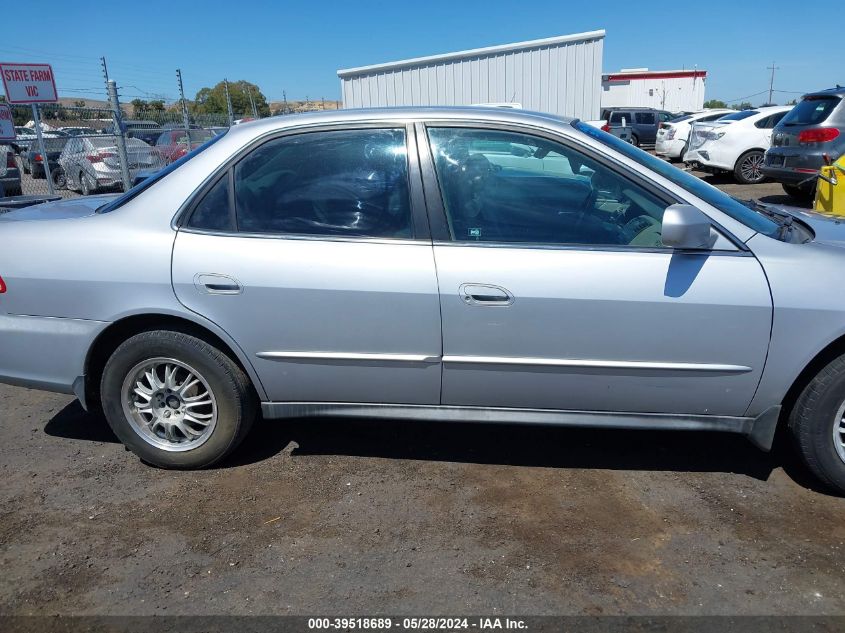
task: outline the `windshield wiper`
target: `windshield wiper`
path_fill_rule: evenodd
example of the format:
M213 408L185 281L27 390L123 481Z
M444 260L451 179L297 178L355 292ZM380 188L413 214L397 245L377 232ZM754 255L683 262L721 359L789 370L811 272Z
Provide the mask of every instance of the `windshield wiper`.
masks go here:
M753 210L765 215L777 224L779 229L777 239L782 241L786 241L790 235L793 229L794 217L787 212L777 211L756 199L750 199L746 200L738 200Z

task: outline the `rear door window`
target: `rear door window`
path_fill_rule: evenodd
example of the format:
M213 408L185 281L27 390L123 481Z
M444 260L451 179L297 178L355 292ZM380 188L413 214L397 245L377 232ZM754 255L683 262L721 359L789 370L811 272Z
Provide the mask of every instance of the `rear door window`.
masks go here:
M234 191L238 231L242 232L349 237L414 238L409 194L408 161L404 129L365 129L306 133L280 138L266 142L237 163L234 169Z
M640 125L655 125L656 121L655 113L651 112L635 112L636 119L636 123Z
M783 119L784 126L815 125L823 123L830 115L841 101L840 97L832 96L825 96L821 97L811 96L806 98L796 105Z

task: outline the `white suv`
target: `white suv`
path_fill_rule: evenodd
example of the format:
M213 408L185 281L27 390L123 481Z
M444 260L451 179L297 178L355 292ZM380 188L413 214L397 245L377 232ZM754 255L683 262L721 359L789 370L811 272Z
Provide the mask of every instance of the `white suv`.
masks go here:
M655 151L657 155L671 160L675 159L681 160L686 152L689 135L693 123L701 123L714 121L736 111L724 108L718 109L709 109L685 115L661 124L657 132Z
M770 106L741 111L726 115L714 122L693 124L688 143L689 147L683 159L686 162L713 172L733 172L736 180L742 184L752 184L762 182L765 178L761 168L763 164L765 151L770 147L773 128L793 106Z

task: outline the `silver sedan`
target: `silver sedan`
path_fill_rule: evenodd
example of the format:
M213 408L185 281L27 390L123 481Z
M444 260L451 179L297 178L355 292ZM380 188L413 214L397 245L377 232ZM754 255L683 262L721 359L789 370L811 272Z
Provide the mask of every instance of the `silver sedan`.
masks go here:
M266 419L322 415L736 432L767 450L779 424L787 425L809 467L828 485L845 491L845 299L839 273L845 266L842 226L819 216L732 198L701 181L583 122L515 110L470 108L342 111L263 120L233 128L121 196L77 199L6 213L0 223L0 381L75 394L89 410L102 410L118 437L146 462L164 467L201 468L217 462L237 447L260 411Z

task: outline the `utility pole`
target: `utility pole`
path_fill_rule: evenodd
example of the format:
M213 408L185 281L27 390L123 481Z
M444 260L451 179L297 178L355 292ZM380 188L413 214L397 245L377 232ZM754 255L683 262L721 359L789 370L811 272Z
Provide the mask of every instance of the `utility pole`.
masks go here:
M31 104L36 134L46 178L49 195L54 196L54 190L52 176L47 153L45 147L42 132L42 125L40 117L39 106L36 102Z
M107 87L109 100L112 110L114 123L113 123L122 179L125 192L131 188L131 179L129 170L128 157L125 140L124 127L115 80L107 80Z
M258 116L255 103L252 95L251 86L248 83L247 86L248 97L250 102L253 115L253 118L257 119Z
M285 114L289 114L289 108L286 96L286 91L283 90L283 104L284 102L283 110Z
M775 71L780 68L775 66L775 62L773 60L772 66L766 68L771 70L770 86L769 93L768 104L772 104L773 94L773 85L774 81Z
M177 69L176 72L180 96L183 121L186 132L187 152L192 152L192 147L190 135L190 128L188 110L184 94L182 78L180 69Z
M233 112L230 94L228 81L224 77L224 86L226 98L227 107L228 121L229 127L233 127Z

